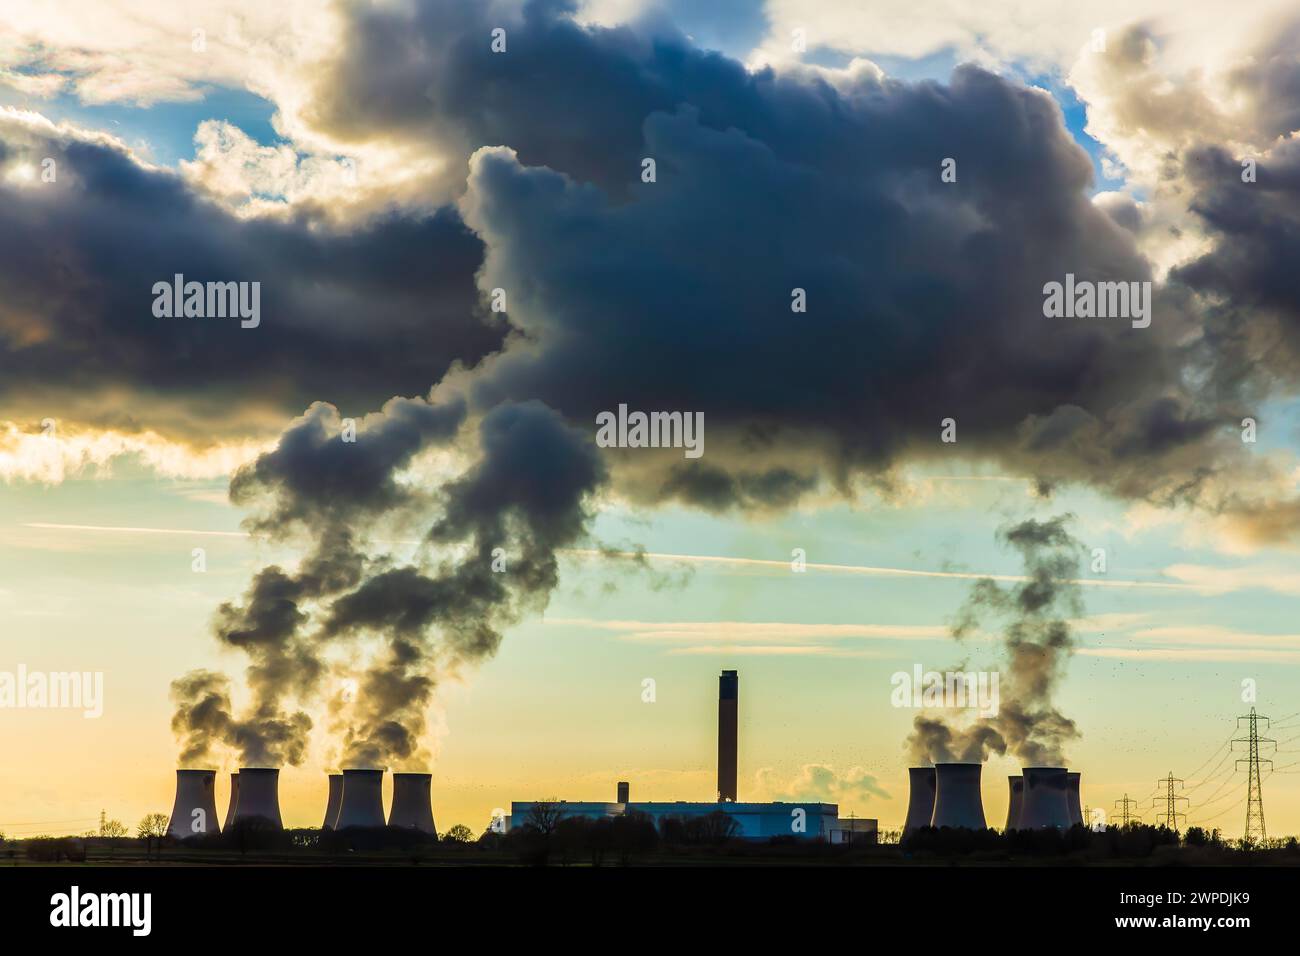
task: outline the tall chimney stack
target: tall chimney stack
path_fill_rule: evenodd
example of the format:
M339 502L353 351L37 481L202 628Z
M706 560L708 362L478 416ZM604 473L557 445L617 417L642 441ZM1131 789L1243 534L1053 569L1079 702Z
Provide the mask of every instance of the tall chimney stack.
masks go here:
M393 800L388 821L389 826L414 829L433 836L437 836L431 804L431 773L402 773L394 772Z
M341 803L343 787L343 777L341 773L333 773L328 775L328 790L327 805L321 829L335 829Z
M1019 829L1024 790L1024 778L1020 776L1008 776L1010 802L1004 832Z
M242 767L239 772L239 797L235 810L234 825L257 818L269 821L276 829L283 829L283 825L278 800L278 768L254 768Z
M981 830L986 828L980 784L982 769L982 764L949 762L935 764L935 776L936 782L934 812L930 825L936 828L947 827Z
M239 791L239 775L237 771L230 774L230 792L227 810L222 827L223 830L228 830L234 822L235 816L237 810Z
M175 801L166 835L179 839L219 832L215 802L215 770L189 769L177 769Z
M929 826L933 816L936 774L934 767L911 767L909 771L909 784L910 792L908 809L902 835L907 835L917 829Z
M737 747L738 725L738 676L736 670L723 670L720 677L719 697L718 752L718 802L735 802L737 798Z
M630 786L629 782L621 781L617 784L617 802L621 804L625 804L629 802L630 792Z
M384 827L385 823L382 802L382 784L384 769L343 769L343 788L336 829L343 830L349 827Z

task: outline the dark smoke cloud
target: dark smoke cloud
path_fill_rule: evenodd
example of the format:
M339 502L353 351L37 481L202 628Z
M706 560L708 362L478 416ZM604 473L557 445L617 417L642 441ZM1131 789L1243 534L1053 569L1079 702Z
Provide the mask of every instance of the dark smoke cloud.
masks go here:
M212 759L215 745L230 739L232 706L229 693L230 681L223 675L204 670L196 670L171 682L171 697L178 706L171 723L173 732L181 743L179 762L182 768L201 767Z
M1053 700L1075 645L1068 621L1083 614L1078 578L1081 546L1066 529L1072 515L1062 515L1041 522L1033 518L998 529L998 539L1020 554L1026 580L1003 588L990 579L977 580L953 627L953 635L958 641L971 635L986 621L1000 621L1005 665L999 680L999 713L957 726L944 717L916 716L907 743L913 762L983 762L992 753L1013 755L1025 766L1065 766L1065 746L1080 735L1074 723L1058 711Z
M468 467L422 501L434 514L415 562L397 565L389 554L372 550L353 529L402 513L416 503L395 479L417 453L451 442L466 412L462 401L438 403L395 401L366 421L354 444L341 442L333 410L315 407L268 453L235 476L231 494L263 504L248 525L274 538L305 530L313 547L295 574L273 565L259 571L243 603L218 609L217 639L248 654L247 680L254 699L248 716L233 724L225 740L250 758L298 762L311 727L304 712L286 713L286 700L311 701L328 669L324 655L331 649L377 638L383 643L360 678L354 702L331 708L330 729L343 738L343 767L422 766L429 758L422 745L427 712L441 674L493 655L502 640L502 630L527 610L543 609L558 580L557 550L574 544L585 534L586 498L605 478L590 435L569 427L555 412L538 403L506 404L487 412L478 423L476 447ZM183 699L176 721L188 727L187 711L202 704L197 693ZM349 469L346 456L368 456Z
M200 445L219 437L247 438L249 433L273 435L287 417L320 399L357 414L374 409L394 394L421 394L456 361L472 363L500 347L506 327L486 322L472 280L483 250L453 211L383 215L349 227L328 223L318 211L302 210L287 219L240 219L197 195L182 179L169 172L140 165L111 141L26 124L0 113L0 140L10 161L37 164L47 157L57 162L57 182L23 187L0 178L0 397L10 416L54 417L131 431L149 429ZM152 287L180 272L189 281L260 281L261 325L244 330L237 319L155 318ZM50 382L77 381L76 389L52 388Z

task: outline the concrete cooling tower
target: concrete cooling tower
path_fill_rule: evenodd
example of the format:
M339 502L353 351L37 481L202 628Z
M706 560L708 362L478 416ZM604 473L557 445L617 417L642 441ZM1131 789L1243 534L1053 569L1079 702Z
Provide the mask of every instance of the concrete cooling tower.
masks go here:
M981 830L986 828L980 785L982 763L936 763L935 768L935 792L934 811L930 826Z
M1008 776L1010 800L1004 831L1019 829L1021 811L1023 803L1024 781L1023 776Z
M343 774L328 774L328 790L327 805L321 829L334 829L340 809L343 786Z
M215 799L215 770L197 770L177 769L175 801L166 835L179 839L219 832Z
M931 767L911 767L909 771L909 782L910 792L908 809L903 831L905 836L918 828L929 826L933 815L935 796L935 769Z
M343 789L336 829L343 830L349 827L384 827L385 823L382 800L382 785L384 770L364 769L344 769L343 774Z
M1072 825L1086 825L1082 812L1081 794L1080 790L1081 772L1068 772L1066 793L1067 805Z
M222 830L227 830L233 824L238 802L239 786L239 775L237 771L231 773L230 792L226 814L222 826Z
M431 805L431 773L394 773L393 800L388 822L389 826L414 829L430 835L437 836Z
M1068 829L1073 823L1067 798L1068 782L1068 771L1062 767L1028 767L1023 770L1024 792L1020 821L1020 829L1037 829L1049 827Z
M278 800L278 768L246 768L240 768L238 800L235 808L234 825L257 819L268 821L277 829L282 829L283 825Z

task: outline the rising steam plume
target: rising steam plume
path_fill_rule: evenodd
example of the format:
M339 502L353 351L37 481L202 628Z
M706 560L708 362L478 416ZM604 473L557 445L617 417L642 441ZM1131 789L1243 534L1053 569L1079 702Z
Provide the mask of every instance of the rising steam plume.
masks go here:
M1082 547L1066 528L1073 516L1066 514L1043 521L1032 519L998 529L998 540L1021 554L1026 581L1004 588L988 578L976 581L951 630L955 639L962 640L986 623L999 625L1005 664L1000 679L999 714L955 727L946 717L916 716L907 743L913 762L983 762L992 753L1014 755L1024 766L1065 766L1064 746L1079 736L1076 725L1056 708L1053 699L1075 645L1068 622L1082 614L1081 590L1077 582Z
M505 629L527 611L543 609L558 581L557 550L574 544L586 533L586 498L606 477L589 435L567 426L556 412L539 402L505 403L475 418L463 399L454 398L392 400L358 425L354 441L344 440L344 423L331 405L315 404L283 434L277 447L235 474L230 487L232 502L256 508L246 526L273 541L308 540L308 552L296 571L269 564L257 572L241 603L220 606L212 630L220 644L244 652L250 702L244 714L233 715L226 679L207 671L193 672L173 682L174 729L182 741L182 763L208 760L216 743L235 748L244 766L296 764L303 760L312 724L303 708L317 698L333 652L358 654L367 661L351 700L330 702L329 730L342 739L341 767L423 769L429 757L420 744L439 677L449 670L493 655ZM417 488L402 475L420 453L452 446L469 461L458 474L433 489ZM415 556L401 561L370 539L375 527L422 535Z

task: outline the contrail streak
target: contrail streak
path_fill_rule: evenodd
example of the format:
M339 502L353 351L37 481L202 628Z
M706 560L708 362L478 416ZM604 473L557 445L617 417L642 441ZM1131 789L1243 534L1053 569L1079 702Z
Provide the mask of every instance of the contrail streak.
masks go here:
M558 553L590 558L647 559L688 563L789 569L790 561L729 556L617 551L605 551L594 549L560 549ZM971 572L936 571L869 566L806 562L807 569L834 573L873 576L911 577L968 580L990 579L1000 582L1020 583L1029 580L1025 576ZM161 534L247 538L247 532L92 525L39 522L27 522L23 526L37 529L150 534ZM1223 590L1222 586L1212 587L1198 584L1089 578L1072 580L1067 583L1086 586L1153 589L1204 593ZM387 542L397 544L419 544L412 540Z

